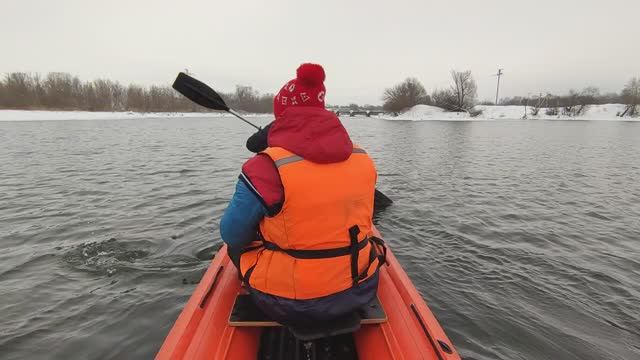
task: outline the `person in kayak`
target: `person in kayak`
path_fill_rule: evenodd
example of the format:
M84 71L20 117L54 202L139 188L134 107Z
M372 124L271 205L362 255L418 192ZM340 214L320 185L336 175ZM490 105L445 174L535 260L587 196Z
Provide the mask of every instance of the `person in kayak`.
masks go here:
M378 268L384 262L383 245L374 235L372 223L374 192L377 176L374 163L364 150L353 144L346 130L334 113L325 109L325 70L318 64L302 64L297 70L295 79L288 81L274 98L274 120L267 133L268 147L244 163L234 194L220 221L220 235L228 247L230 257L238 269L256 305L277 322L294 326L330 320L352 312L374 300L378 284Z
M271 122L263 128L253 134L247 139L246 144L246 148L250 151L254 153L258 153L264 150L268 147L268 134L273 122ZM391 205L393 201L384 194L376 189L374 193L374 213L383 209Z

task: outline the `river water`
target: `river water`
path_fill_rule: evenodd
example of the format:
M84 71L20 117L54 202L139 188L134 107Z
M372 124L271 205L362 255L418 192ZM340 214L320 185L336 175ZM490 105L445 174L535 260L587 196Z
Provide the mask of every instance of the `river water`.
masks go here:
M396 202L377 216L378 227L462 355L469 359L640 359L640 123L616 122L549 121L409 122L346 117L343 121L357 143L374 156L379 172L379 188ZM231 118L175 118L127 120L87 121L0 122L0 359L147 359L153 357L221 242L217 224L232 192L242 162L250 156L243 144L251 128Z

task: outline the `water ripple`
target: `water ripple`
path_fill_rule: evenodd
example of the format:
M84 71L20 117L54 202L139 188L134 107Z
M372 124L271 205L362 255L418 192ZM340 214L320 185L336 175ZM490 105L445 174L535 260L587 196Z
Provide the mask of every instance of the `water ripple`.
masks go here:
M375 217L377 225L465 359L640 359L640 280L640 181L640 127L636 124L609 122L406 122L343 119L351 134L375 159L379 174L379 187L396 202ZM4 141L0 143L0 261L0 351L6 359L152 358L221 243L217 225L233 189L242 162L250 156L242 146L251 130L230 118L217 118L215 122L205 119L178 119L12 123L0 123Z

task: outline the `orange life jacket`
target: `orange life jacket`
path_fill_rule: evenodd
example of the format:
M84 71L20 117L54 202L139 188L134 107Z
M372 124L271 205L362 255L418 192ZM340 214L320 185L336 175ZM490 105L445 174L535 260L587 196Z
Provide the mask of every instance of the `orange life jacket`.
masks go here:
M250 286L265 293L291 299L310 299L330 295L347 289L374 275L383 260L378 239L373 236L372 221L375 185L377 176L373 162L363 149L354 147L353 152L346 161L328 164L319 164L308 161L282 148L268 148L263 152L273 160L278 170L284 189L284 202L280 211L275 216L263 218L260 224L260 240L252 243L244 251L240 260L241 273Z

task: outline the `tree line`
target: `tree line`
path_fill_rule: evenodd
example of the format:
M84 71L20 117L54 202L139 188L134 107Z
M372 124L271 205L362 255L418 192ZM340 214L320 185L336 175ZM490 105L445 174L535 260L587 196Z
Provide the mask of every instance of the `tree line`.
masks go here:
M193 103L168 86L155 86L145 87L133 84L126 86L114 81L103 79L91 81L81 81L78 77L67 73L53 72L43 77L38 74L15 72L5 75L0 81L0 109L21 109L105 111L166 112L183 112L210 111ZM480 114L474 108L477 103L477 85L470 71L455 71L451 72L451 85L447 88L435 90L429 94L420 81L415 78L408 78L383 92L384 111L399 112L418 104L434 105L449 111L465 111L473 115ZM610 93L602 94L596 87L588 87L582 90L572 90L563 95L541 94L535 96L502 98L498 105L530 105L532 115L536 115L543 107L547 115L557 115L561 114L575 116L583 114L590 105L612 103L627 104L625 110L618 115L623 116L634 116L640 114L640 78L632 78L619 93ZM220 93L230 107L242 111L257 113L272 113L273 94L261 94L250 86L237 85L234 92ZM370 109L377 109L377 106L351 104L345 107L351 110ZM489 101L481 104L494 104Z
M500 105L524 105L531 106L531 115L538 115L540 109L545 108L545 115L559 115L578 116L584 114L591 105L614 104L623 104L627 107L617 116L634 116L640 113L640 78L632 78L625 85L620 93L613 92L602 94L598 88L592 86L579 90L571 89L568 94L558 95L548 93L546 94L541 93L535 96L504 98L500 101Z
M61 72L52 72L43 77L38 74L20 72L8 73L0 82L0 109L41 110L123 111L150 112L200 112L209 110L193 103L178 93L169 86L155 86L145 87L133 84L126 86L114 81L103 79L91 81L82 81L76 76ZM273 94L261 94L249 86L238 85L234 92L220 94L230 107L243 111L257 113L272 113Z
M477 103L477 86L470 71L453 71L451 73L451 85L447 88L434 90L430 95L425 89L421 82L415 78L408 78L392 87L385 90L382 98L384 102L383 108L387 111L399 112L419 104L438 106L448 111L461 111L468 112L473 116L478 115L480 112L474 108ZM531 106L531 115L537 115L541 108L545 108L546 115L564 115L575 116L582 115L592 105L614 103L627 105L624 111L617 115L622 116L634 116L640 114L640 78L632 78L624 87L620 93L613 93L601 94L597 87L588 87L580 91L572 90L566 95L540 94L538 96L502 98L498 105L524 105ZM492 102L483 102L482 105L496 105Z

